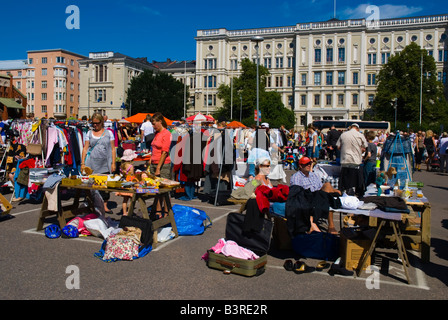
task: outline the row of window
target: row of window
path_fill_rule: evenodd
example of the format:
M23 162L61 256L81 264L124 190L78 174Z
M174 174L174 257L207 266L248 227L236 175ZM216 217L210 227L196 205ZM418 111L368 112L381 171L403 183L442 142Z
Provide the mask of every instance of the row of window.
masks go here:
M207 70L217 69L217 58L206 58L204 61L204 69ZM338 63L346 63L346 49L343 47L337 49L337 56L336 58ZM325 48L325 63L334 63L334 48ZM323 63L322 51L321 47L314 49L314 63L319 64ZM438 55L437 62L448 62L448 50L438 50ZM377 53L367 53L367 65L376 65L378 61L377 58ZM277 69L284 68L284 57L274 57L275 63L274 67ZM391 52L383 52L381 55L381 64L386 64L390 58ZM263 66L269 69L273 68L271 57L263 58ZM230 70L238 70L238 59L230 59ZM287 61L286 68L293 68L295 60L294 57L286 57ZM428 50L428 54L432 57L434 53L433 50ZM257 59L253 58L253 63L257 63Z
M335 84L334 81L334 71L325 71L325 85L331 85ZM346 71L337 71L337 85L346 85ZM321 85L324 83L322 77L324 72L320 71L316 71L314 74L314 85ZM367 85L376 85L376 80L375 82L376 77L375 73L368 73L367 76ZM359 72L352 72L352 85L359 85ZM301 76L301 82L302 86L307 86L307 73L303 73Z
M65 57L58 56L57 58L56 56L56 63L63 64L67 63ZM43 64L47 64L48 62L48 58L46 57L41 57L41 63ZM28 60L28 64L31 65L33 64L34 60L33 58L29 58ZM70 59L70 65L73 66L75 65L75 61L72 59Z
M66 80L64 79L55 79L54 82L54 88L66 88ZM35 81L33 80L28 80L27 83L27 88L34 88L35 86ZM45 89L46 88L48 87L48 83L47 80L42 80L41 83L41 88ZM73 90L75 89L74 83L72 82L70 82L70 89ZM80 87L79 83L78 86L78 92L80 88ZM18 84L18 85L22 83L20 82L16 83Z
M54 105L53 110L54 113L65 113L66 111L66 105L62 105L58 104L59 105ZM33 105L28 105L27 108L27 113L34 113L35 111L35 106ZM41 108L41 113L46 113L48 112L48 108L47 105L42 105ZM72 106L70 106L70 114L73 114L74 112L74 107Z
M65 92L55 92L54 95L54 100L60 100L65 101L67 96ZM33 93L28 93L27 96L28 101L34 101L35 97L35 94ZM44 101L48 100L48 94L46 93L41 93L41 100ZM70 102L75 102L74 95L72 94L70 94ZM78 94L78 103L80 100L80 98Z
M333 94L326 94L325 97L325 105L330 107L333 103ZM344 106L345 98L345 94L337 94L337 105L340 106ZM321 105L321 101L322 95L320 94L316 94L313 96L314 102L314 106L319 106ZM352 105L358 105L359 101L359 94L355 93L351 95L352 99ZM307 95L304 94L300 96L300 105L302 106L306 106L307 104ZM374 95L368 95L368 101L370 107L373 102L374 96Z

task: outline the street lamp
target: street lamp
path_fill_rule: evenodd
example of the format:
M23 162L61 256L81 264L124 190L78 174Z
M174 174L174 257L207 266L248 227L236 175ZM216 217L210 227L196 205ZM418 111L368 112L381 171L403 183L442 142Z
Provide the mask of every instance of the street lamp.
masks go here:
M397 122L397 102L398 98L395 98L394 101L395 117L395 125L394 130L396 130L397 126L396 128Z
M256 42L256 46L255 46L257 54L257 59L256 78L256 98L257 116L257 128L259 125L260 114L259 107L259 50L259 43L263 41L264 39L263 37L259 36L255 36L251 38L251 42L252 41Z
M240 123L242 120L242 97L240 92Z

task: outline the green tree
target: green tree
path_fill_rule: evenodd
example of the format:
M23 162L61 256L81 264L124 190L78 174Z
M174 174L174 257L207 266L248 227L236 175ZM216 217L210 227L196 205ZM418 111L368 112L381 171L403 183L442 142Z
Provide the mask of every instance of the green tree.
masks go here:
M163 72L155 73L149 70L146 70L138 76L132 79L127 94L128 94L126 102L127 107L132 101L132 114L141 113L149 113L160 112L166 117L170 119L180 119L184 114L184 84L177 80L171 75ZM187 97L189 96L188 89L187 90Z
M397 99L396 104L397 108L396 113L397 117L397 121L406 122L419 122L420 116L420 97L421 61L423 57L422 106L422 122L429 124L441 121L445 121L448 117L448 105L444 95L444 91L443 84L436 79L437 71L435 62L433 57L429 55L426 50L422 49L415 43L411 43L402 51L391 57L386 65L381 69L377 78L378 84L376 95L372 110L373 118L376 120L395 121L394 99Z
M256 109L256 71L257 65L248 59L241 60L241 76L233 78L232 86L223 84L218 87L218 97L223 103L223 107L218 109L215 115L217 117L224 116L230 119L231 111L231 105L232 96L231 91L233 88L233 105L232 120L239 120L241 103L242 100L242 122L249 126L256 123L254 120L254 112ZM286 108L281 100L281 95L277 92L271 91L267 92L265 89L265 80L269 73L268 69L263 66L259 66L259 105L262 122L268 122L271 127L278 127L283 124L288 128L292 128L295 123L295 116L294 112Z

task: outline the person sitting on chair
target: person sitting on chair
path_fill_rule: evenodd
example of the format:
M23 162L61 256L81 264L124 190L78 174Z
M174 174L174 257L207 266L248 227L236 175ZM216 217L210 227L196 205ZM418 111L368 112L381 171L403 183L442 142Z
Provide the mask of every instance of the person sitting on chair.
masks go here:
M290 185L298 185L313 192L319 190L324 191L328 193L336 193L341 195L340 191L332 187L332 185L328 182L323 183L320 177L315 173L311 170L312 164L312 160L307 157L302 157L299 161L299 171L292 176L290 180ZM333 218L333 214L330 210L328 217L328 232L333 234L337 233L334 224ZM321 232L316 223L313 221L313 217L311 215L311 227L310 232L315 231Z
M272 188L273 186L268 176L270 173L271 164L270 163L270 159L266 157L264 157L256 160L255 165L255 173L256 175L254 179L258 181L263 185L268 186L266 187Z

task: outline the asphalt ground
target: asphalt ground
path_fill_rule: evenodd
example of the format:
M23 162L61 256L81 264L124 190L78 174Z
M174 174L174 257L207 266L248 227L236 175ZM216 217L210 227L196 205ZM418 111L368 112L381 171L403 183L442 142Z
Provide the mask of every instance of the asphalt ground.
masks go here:
M367 301L428 300L446 300L448 279L448 175L436 172L416 172L413 179L424 183L423 193L430 201L432 209L431 226L431 263L421 263L419 252L409 251L411 284L406 283L403 269L394 250L385 249L375 255L375 265L379 265L381 272L373 274L363 273L360 277L336 275L331 276L326 269L303 274L296 274L283 268L284 259L299 259L293 251L277 250L274 245L268 256L268 261L265 272L257 277L245 277L209 268L201 258L203 254L225 235L225 227L227 214L240 208L235 205L215 206L197 199L187 202L173 198L172 202L204 210L212 220L212 226L199 236L181 236L157 246L145 257L132 261L104 262L93 255L99 251L103 240L92 236L73 239L47 239L42 231L36 230L41 205L25 201L15 203L10 215L0 218L0 300L61 300L65 301L80 300L134 300L157 301L168 313L179 314L194 303L199 306L222 301L237 303L249 303L297 301L330 300L344 301L361 300ZM113 217L120 219L121 199L113 195L111 199ZM320 261L312 259L300 259L312 267ZM280 309L289 308L294 304L281 305ZM171 308L167 301L178 301ZM335 224L339 226L339 216L335 215ZM56 221L50 218L45 226ZM292 171L287 171L288 181ZM75 275L80 282L73 281ZM4 195L10 200L10 194Z

